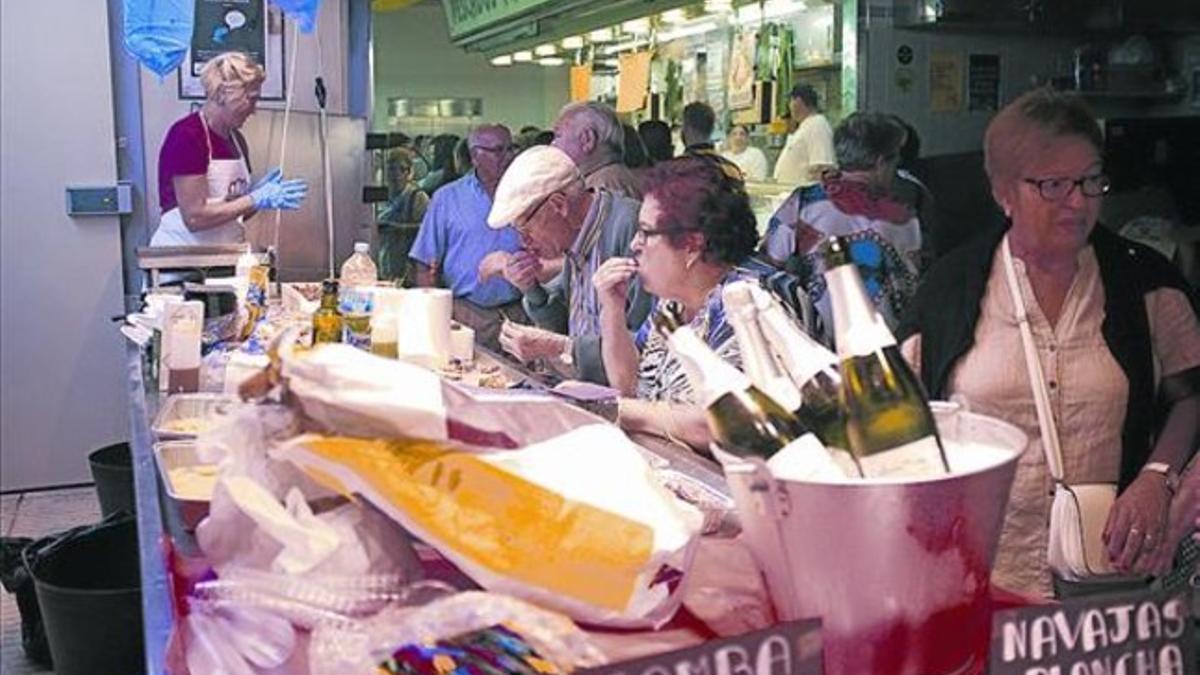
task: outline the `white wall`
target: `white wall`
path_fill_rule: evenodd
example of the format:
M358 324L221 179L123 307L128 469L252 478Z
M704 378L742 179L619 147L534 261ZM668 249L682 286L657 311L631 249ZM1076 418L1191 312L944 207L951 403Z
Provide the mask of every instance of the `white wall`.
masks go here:
M127 437L128 415L125 392L123 339L109 318L123 314L120 227L116 216L68 217L63 189L69 185L115 185L116 165L106 4L90 0L50 3L39 0L4 0L0 5L0 286L0 490L90 481L86 453Z
M867 53L867 64L860 74L860 82L865 89L866 99L858 106L862 110L897 114L914 126L920 135L923 157L981 150L984 130L993 113L985 111L967 112L965 104L960 112L930 112L929 59L932 50L947 50L961 54L964 65L964 93L966 85L966 66L970 54L996 54L1000 56L1000 106L1029 89L1031 77L1069 73L1074 42L1066 37L1009 35L955 34L928 31L900 30L878 22L859 37ZM903 66L897 59L897 48L907 44L913 51L912 63ZM905 92L897 84L898 72L905 68L912 74L912 87Z
M482 121L503 123L514 129L530 124L548 128L568 98L568 68L533 65L516 65L504 68L493 67L482 54L464 52L451 44L441 2L427 1L404 10L373 14L374 65L374 115L372 127L378 130L388 130L387 105L389 97L476 97L484 99Z

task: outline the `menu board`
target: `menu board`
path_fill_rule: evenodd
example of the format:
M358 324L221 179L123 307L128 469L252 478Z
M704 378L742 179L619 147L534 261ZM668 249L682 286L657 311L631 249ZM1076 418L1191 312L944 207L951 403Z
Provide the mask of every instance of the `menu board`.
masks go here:
M1172 592L1139 592L1102 595L1049 604L996 612L994 616L989 674L994 675L1066 675L1102 673L1113 674L1195 675L1199 667L1191 616L1189 589Z
M929 65L929 83L930 109L934 112L956 112L962 109L964 96L963 87L963 56L960 52L936 50L931 53Z
M580 671L581 675L657 675L743 673L757 673L777 675L822 675L822 645L819 619L805 619L777 624L768 628L729 638L707 641L697 646Z
M1000 56L996 54L970 54L968 61L968 111L995 111L999 109L1000 87Z

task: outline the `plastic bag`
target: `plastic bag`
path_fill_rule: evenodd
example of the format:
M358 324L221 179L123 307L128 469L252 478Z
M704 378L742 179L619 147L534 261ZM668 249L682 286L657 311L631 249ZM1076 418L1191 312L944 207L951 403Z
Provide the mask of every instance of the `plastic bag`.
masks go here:
M483 592L463 592L439 599L419 607L391 606L368 620L351 624L319 627L313 634L309 654L313 673L358 673L377 672L375 667L399 647L412 644L428 644L499 625L506 626L523 638L543 657L559 668L568 672L577 668L603 665L607 660L590 638L565 617L509 597Z
M320 0L271 0L271 3L278 7L290 18L298 23L301 31L307 34L313 31L320 5Z
M124 45L127 51L146 67L162 78L181 65L189 48L192 35L194 3L190 0L124 0Z
M485 452L440 441L374 440L304 435L275 448L272 455L293 462L344 492L360 494L414 535L433 546L484 588L533 602L587 623L619 627L658 627L670 619L680 602L679 590L691 561L702 518L695 509L674 499L657 481L634 445L618 428L593 424L517 450Z
M22 552L35 541L22 537L5 537L0 540L0 582L6 591L16 596L17 606L21 621L21 640L24 653L29 660L47 669L53 668L49 647L32 577L22 561Z

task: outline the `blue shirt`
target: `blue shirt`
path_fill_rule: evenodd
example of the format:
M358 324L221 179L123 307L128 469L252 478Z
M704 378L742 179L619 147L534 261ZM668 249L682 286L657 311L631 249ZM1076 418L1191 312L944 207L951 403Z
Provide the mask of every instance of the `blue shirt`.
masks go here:
M520 249L519 234L512 228L492 229L485 223L493 202L480 181L473 172L442 187L434 194L408 257L437 269L439 276L456 298L464 298L483 307L494 307L518 300L522 292L501 277L495 277L483 283L478 282L478 268L481 261L488 253L499 250L515 252Z

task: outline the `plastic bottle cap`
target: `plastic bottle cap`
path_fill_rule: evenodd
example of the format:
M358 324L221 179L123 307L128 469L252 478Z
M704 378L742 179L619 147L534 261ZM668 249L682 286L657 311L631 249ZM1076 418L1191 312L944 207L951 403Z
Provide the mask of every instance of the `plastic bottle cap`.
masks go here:
M355 242L354 247L354 251L357 253L368 254L370 246L368 242Z

